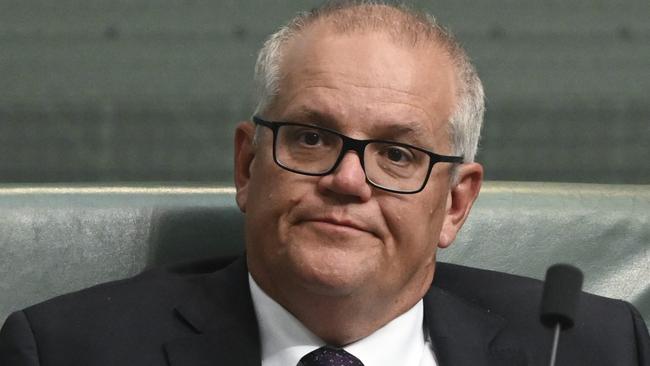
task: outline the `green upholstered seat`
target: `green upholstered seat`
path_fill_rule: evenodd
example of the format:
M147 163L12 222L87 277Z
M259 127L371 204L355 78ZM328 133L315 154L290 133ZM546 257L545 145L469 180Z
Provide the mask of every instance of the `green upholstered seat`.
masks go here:
M60 294L102 282L131 276L150 266L165 265L201 258L237 255L243 251L243 216L235 206L233 187L200 186L72 186L0 185L0 322L12 311ZM440 260L534 277L543 279L547 266L559 262L575 264L585 272L585 289L589 292L630 301L639 308L646 320L650 319L650 186L501 182L487 182L462 232L453 246L439 253Z

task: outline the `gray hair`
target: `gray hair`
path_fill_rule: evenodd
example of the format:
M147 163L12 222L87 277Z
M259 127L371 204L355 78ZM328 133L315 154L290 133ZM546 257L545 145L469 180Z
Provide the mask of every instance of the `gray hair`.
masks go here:
M259 53L255 68L255 79L257 90L258 104L254 114L262 114L270 109L280 91L281 65L284 45L307 26L318 21L325 21L334 26L334 30L343 33L369 29L386 32L396 41L415 45L424 42L435 43L448 53L456 67L459 86L456 105L449 121L450 144L454 155L463 156L465 162L473 162L476 154L484 112L484 93L481 81L467 54L450 32L436 22L433 16L418 12L403 5L386 3L378 1L346 0L327 2L322 6L307 12L298 13L287 25L282 27L267 40Z

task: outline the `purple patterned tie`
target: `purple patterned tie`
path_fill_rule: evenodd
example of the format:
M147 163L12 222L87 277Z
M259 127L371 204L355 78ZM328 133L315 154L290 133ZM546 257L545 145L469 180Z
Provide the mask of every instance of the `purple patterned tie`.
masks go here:
M335 348L328 346L324 346L307 354L300 359L297 366L364 366L362 362L357 358L343 349Z

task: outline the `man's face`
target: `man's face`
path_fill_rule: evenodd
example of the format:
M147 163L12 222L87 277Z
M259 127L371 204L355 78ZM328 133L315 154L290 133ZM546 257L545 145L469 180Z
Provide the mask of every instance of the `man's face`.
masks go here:
M349 151L332 174L320 177L301 175L284 170L274 163L272 155L272 130L260 126L256 145L252 145L252 125L240 125L236 139L237 201L246 215L246 245L249 269L257 282L278 301L295 291L326 297L364 296L410 302L421 297L428 287L433 275L436 247L449 245L458 227L446 228L453 195L450 191L450 164L435 164L424 191L414 194L396 194L374 188L367 183L357 154ZM441 50L433 47L399 45L383 33L334 34L322 26L313 26L288 44L281 68L283 72L278 99L263 118L270 120L312 124L330 128L357 139L377 139L400 141L446 155L451 153L447 123L455 103L456 83L451 62Z

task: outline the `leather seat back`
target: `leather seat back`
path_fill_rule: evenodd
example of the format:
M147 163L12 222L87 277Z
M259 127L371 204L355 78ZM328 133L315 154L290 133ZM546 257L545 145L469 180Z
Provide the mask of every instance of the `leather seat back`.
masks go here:
M102 282L131 276L150 266L164 265L214 256L232 256L243 252L243 216L236 207L233 187L169 186L21 186L0 186L0 321L10 312L51 297ZM547 266L559 262L575 264L585 272L585 287L587 291L632 302L650 320L650 186L630 186L545 183L486 182L464 228L454 244L438 254L440 260L523 275L543 279Z

